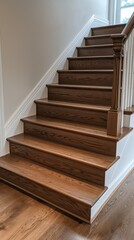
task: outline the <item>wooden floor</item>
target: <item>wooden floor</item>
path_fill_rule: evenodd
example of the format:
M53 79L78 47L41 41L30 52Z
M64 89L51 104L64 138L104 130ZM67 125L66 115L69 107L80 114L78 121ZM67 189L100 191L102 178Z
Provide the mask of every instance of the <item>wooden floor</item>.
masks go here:
M95 240L134 240L134 169L106 205L92 225L76 221L76 220L44 204L10 187L2 182L0 182L0 240L84 240L88 239Z

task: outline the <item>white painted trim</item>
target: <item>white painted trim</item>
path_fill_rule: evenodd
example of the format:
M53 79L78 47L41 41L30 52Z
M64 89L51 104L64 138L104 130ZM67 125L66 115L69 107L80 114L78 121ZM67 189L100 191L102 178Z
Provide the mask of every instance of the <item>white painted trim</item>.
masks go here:
M61 54L46 73L26 98L19 107L5 124L4 130L5 132L5 138L9 137L15 134L21 133L22 131L22 125L20 122L21 118L35 114L35 111L34 100L43 97L47 97L46 83L47 84L56 81L57 71L59 69L63 69L67 60L67 57L71 57L74 53L77 46L81 46L84 37L88 36L91 28L97 25L99 26L106 25L108 24L108 20L102 19L94 15L88 20L88 21L82 29L68 46ZM45 94L44 92L45 89Z
M120 19L121 7L121 0L109 0L109 20L110 24L115 24L120 23Z
M5 139L4 132L4 104L3 89L3 82L2 67L2 62L1 47L1 40L0 43L0 157L3 153L3 149L5 141L3 140Z
M134 130L132 130L132 131L119 141L117 143L116 152L117 154L120 158L112 167L107 170L105 177L105 184L108 188L104 194L101 197L93 206L91 209L91 223L99 213L110 198L120 185L121 183L134 167L134 149L133 145L134 139ZM127 121L128 127L134 127L134 114L129 116L129 120L128 118Z
M121 173L110 186L107 190L102 196L94 205L91 209L91 223L93 222L96 217L100 212L104 206L108 201L124 180L129 173L134 169L134 158L133 161L128 165L126 169L122 172Z

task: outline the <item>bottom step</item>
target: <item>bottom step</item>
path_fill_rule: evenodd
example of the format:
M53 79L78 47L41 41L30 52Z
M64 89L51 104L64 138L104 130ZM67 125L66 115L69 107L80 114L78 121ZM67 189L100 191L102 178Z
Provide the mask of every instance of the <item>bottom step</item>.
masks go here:
M22 158L15 155L10 155L10 154L0 158L0 179L5 181L33 195L43 200L76 217L86 222L90 223L90 210L93 205L97 200L104 192L106 188L92 184L88 184L56 172L52 170L43 167L35 163L28 159Z

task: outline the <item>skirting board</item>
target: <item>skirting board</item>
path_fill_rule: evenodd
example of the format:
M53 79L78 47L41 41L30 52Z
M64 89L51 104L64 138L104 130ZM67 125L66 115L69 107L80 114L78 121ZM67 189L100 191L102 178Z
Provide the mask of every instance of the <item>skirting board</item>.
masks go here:
M105 184L108 188L104 194L101 197L94 205L91 210L91 223L93 222L96 217L100 212L105 204L107 203L110 198L121 184L122 182L126 177L132 170L134 167L134 149L133 145L134 139L134 130L133 130L126 136L120 140L117 144L117 156L120 156L120 158L109 170L106 175ZM134 129L134 114L129 116L130 119L129 120L130 125L127 127L133 127Z
M117 179L115 179L115 180L107 190L102 196L94 205L91 210L91 219L90 223L94 223L93 222L97 216L101 211L106 204L110 199L115 192L119 187L125 179L130 173L134 168L134 158L133 160L129 166L121 173Z
M3 142L5 142L5 139L10 136L21 133L23 131L22 124L19 119L26 117L26 116L35 115L36 112L35 107L34 100L37 99L44 97L47 97L47 93L46 84L51 84L51 83L56 81L57 77L57 70L65 68L64 67L68 57L72 57L75 51L76 47L81 46L81 45L83 41L84 37L88 36L90 31L91 27L106 25L108 25L108 21L103 19L101 19L93 15L88 21L82 29L68 46L61 54L53 64L51 67L45 74L35 87L26 98L5 124L4 129L4 134L5 138L4 137ZM9 149L5 146L3 150L3 155L7 153Z

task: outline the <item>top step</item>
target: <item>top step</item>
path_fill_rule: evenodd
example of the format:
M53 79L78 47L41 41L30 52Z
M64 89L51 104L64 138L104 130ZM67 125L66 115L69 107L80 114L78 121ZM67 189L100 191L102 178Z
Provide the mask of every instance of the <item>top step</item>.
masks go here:
M93 36L107 34L114 34L121 33L125 26L125 24L117 24L119 25L114 25L99 27L94 28L90 29L93 31L91 33L92 35Z

